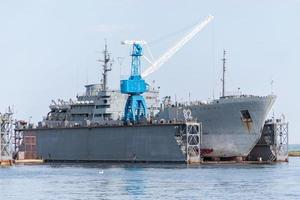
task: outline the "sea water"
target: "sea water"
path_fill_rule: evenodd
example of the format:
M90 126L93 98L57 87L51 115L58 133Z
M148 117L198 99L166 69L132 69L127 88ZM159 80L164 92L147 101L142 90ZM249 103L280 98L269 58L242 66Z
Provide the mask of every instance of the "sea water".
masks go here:
M45 200L54 200L105 199L181 199L185 200L189 199L295 199L300 200L300 157L290 157L288 163L262 164L204 164L197 166L188 166L184 164L101 164L97 163L79 164L72 164L56 163L37 165L16 165L12 167L0 168L0 200L32 200L36 199Z

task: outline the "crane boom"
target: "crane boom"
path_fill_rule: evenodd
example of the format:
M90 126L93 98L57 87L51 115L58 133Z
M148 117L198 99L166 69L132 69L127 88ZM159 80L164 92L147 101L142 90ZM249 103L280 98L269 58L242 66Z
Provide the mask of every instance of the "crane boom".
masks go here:
M212 21L214 17L211 15L209 15L206 19L197 25L196 26L196 27L183 38L166 52L157 60L149 67L142 73L142 77L145 77L149 75L157 70L168 60L179 50L196 35L202 30Z

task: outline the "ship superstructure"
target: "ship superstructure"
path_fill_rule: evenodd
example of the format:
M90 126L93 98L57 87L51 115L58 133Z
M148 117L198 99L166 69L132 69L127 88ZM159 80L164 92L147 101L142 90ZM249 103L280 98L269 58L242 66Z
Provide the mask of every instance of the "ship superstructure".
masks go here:
M108 88L107 83L107 72L111 70L109 54L107 50L107 46L105 45L103 64L102 83L98 84L90 84L85 86L86 90L83 95L77 95L75 100L70 99L69 101L60 100L54 101L54 99L49 107L50 111L45 118L38 126L57 127L61 127L86 126L91 124L95 125L116 124L122 124L122 120L124 116L124 108L129 95L123 93L119 90L113 90ZM155 86L151 86L148 91L144 93L144 98L147 104L147 119L153 118L159 111L160 106L159 101L159 90Z

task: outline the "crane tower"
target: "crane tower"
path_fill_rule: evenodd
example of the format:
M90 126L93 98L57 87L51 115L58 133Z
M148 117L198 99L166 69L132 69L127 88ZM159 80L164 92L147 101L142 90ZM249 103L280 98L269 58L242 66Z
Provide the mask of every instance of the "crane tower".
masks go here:
M143 96L141 94L149 90L149 86L141 76L141 61L140 57L142 56L142 44L147 44L143 41L124 41L123 44L128 44L132 45L132 51L131 58L132 56L131 69L131 74L128 80L121 80L120 85L121 89L121 93L129 95L125 107L124 116L124 120L127 124L129 122L132 123L137 123L146 118L147 114L147 108L146 103Z

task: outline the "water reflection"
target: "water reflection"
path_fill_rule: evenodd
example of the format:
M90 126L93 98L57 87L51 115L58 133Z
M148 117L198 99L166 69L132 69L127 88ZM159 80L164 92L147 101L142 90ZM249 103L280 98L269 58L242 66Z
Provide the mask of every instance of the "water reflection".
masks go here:
M198 166L188 166L184 164L144 164L128 163L124 164L114 163L79 163L75 164L67 163L52 163L44 165L24 166L20 165L9 168L0 168L0 189L1 199L9 200L12 199L41 199L45 200L56 199L255 199L267 198L270 199L300 199L300 158L290 158L290 163L260 165L250 164L206 164Z

